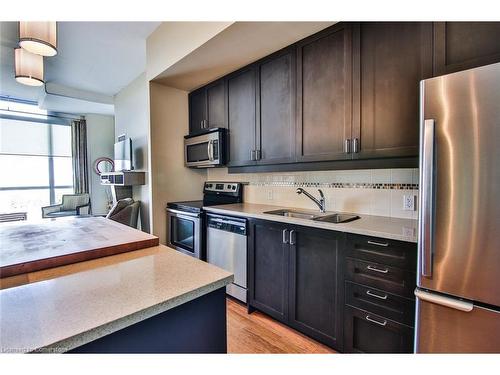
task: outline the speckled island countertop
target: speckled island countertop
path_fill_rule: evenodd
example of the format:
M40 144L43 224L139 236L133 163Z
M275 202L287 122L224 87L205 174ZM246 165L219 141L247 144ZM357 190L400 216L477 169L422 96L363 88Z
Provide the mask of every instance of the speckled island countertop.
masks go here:
M77 347L144 320L216 290L232 282L234 274L161 245L146 249L37 272L23 276L25 285L11 286L20 284L18 276L10 286L3 279L0 294L0 351L14 353L39 351L44 352L63 352Z
M298 218L286 217L265 213L263 212L286 208L294 209L296 208L278 206L246 203L233 204L203 207L205 211L214 213L253 218L261 219L299 225L350 233L366 235L377 237L416 243L417 241L417 230L418 220L365 215L358 214L360 219L350 222L337 224ZM319 211L300 209L296 210L305 211L318 214Z

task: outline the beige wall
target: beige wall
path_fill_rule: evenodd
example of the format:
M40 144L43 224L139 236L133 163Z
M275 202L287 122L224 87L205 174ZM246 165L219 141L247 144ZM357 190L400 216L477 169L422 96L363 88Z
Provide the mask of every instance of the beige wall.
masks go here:
M97 215L107 214L108 210L108 202L111 193L109 186L102 186L100 183L100 177L94 171L93 165L95 160L100 157L106 157L113 158L114 130L114 117L110 116L94 114L85 115L87 126L87 149L88 159L89 181L89 188L91 196L92 212Z
M212 38L234 22L163 22L147 39L146 47L147 63L146 71L148 81L153 79L165 70L196 49Z
M249 203L266 204L288 207L317 209L316 205L305 196L296 194L296 188L301 186L318 197L317 188L321 188L325 195L327 210L382 216L417 219L417 210L413 211L403 210L403 195L410 195L419 196L416 187L418 183L418 169L384 169L362 170L326 171L302 172L265 173L237 174L227 174L227 168L208 169L208 179L212 181L234 181L249 182L244 188L244 201ZM333 188L331 184L337 184Z
M202 188L207 174L205 170L192 170L184 167L184 155L183 136L188 133L188 107L187 92L167 87L157 83L150 82L151 139L151 152L152 156L151 163L152 189L152 233L160 238L161 243L166 243L166 203L170 201L195 200L202 198Z
M141 201L140 223L140 227L143 231L150 232L150 200L149 151L150 128L149 119L149 87L146 77L146 73L143 73L133 81L115 96L115 136L125 134L132 139L133 149L133 162L136 170L146 171L146 185L133 187L133 199Z

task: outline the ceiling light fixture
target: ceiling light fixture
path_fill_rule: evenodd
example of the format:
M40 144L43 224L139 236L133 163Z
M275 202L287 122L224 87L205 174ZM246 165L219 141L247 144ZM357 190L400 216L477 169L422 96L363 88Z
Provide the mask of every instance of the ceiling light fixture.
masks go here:
M40 55L31 53L27 51L22 48L15 48L15 77L16 81L26 85L33 86L40 86L44 84L44 80L43 78L44 72L43 57Z
M55 56L57 53L57 22L33 22L19 21L19 46L32 53L43 56Z

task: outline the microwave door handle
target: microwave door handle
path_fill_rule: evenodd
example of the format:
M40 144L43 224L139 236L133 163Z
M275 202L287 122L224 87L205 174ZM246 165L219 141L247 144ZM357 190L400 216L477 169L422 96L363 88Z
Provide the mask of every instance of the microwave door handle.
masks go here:
M209 161L213 161L214 160L213 153L213 140L209 140L208 142L207 149Z

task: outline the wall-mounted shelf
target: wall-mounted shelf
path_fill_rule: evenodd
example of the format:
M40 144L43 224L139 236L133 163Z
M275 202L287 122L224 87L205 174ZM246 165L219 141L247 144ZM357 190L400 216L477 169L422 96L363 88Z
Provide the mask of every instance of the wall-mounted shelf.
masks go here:
M101 181L101 185L123 186L144 185L145 183L145 172L141 171L121 171L119 172L108 172L102 173L100 177Z

